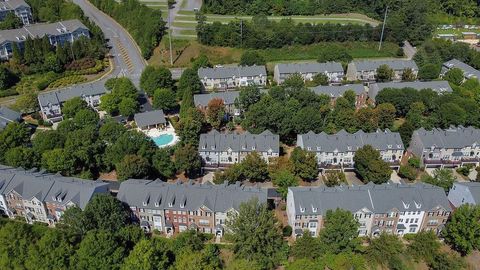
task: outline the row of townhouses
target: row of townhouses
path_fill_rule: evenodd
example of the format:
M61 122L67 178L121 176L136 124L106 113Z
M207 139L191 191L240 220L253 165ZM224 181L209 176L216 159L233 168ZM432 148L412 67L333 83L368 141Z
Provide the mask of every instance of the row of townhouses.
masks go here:
M335 62L327 62L325 63L300 63L278 64L274 67L274 81L280 84L284 82L287 78L295 74L300 74L305 81L311 81L315 76L319 74L323 74L327 76L330 83L335 84L341 84L345 75L344 70L341 63Z
M44 93L39 94L38 99L40 110L41 115L44 120L53 123L58 122L63 120L62 107L63 103L71 99L76 97L80 97L91 107L95 109L99 106L100 102L100 97L107 92L106 91L105 87L96 87L92 84L84 84L70 87L66 89Z
M375 185L370 183L362 186L314 187L292 187L288 189L287 200L287 211L288 221L293 230L294 237L298 237L304 233L308 233L316 237L324 226L326 213L330 210L341 209L350 211L359 223L358 236L376 236L383 232L401 236L405 234L414 234L420 231L432 231L439 233L448 219L452 210L446 195L442 188L426 184L389 184Z
M4 21L7 16L7 15L12 13L16 16L21 19L23 25L28 25L33 22L33 19L31 7L23 0L1 0L0 3L0 21Z
M347 79L353 81L362 81L367 83L376 81L377 70L380 66L385 65L389 67L393 70L393 74L392 81L401 81L403 73L406 69L410 69L416 77L418 73L418 68L416 64L413 60L372 60L374 61L366 60L360 61L354 61L348 64Z
M34 170L28 171L0 166L0 210L3 214L12 218L17 217L24 217L28 223L41 222L53 225L60 219L64 211L69 207L76 206L83 210L95 193L108 193L108 184L100 181L90 181L57 175L47 174L41 171L37 172Z
M201 68L198 69L198 75L206 91L211 91L215 90L224 91L231 89L235 89L239 87L252 86L252 85L263 86L267 85L267 72L265 66L231 66L227 67Z
M464 75L464 76L466 80L474 78L478 80L480 80L480 71L477 70L469 65L462 62L456 59L453 59L444 63L443 62L441 73L442 76L451 69L456 68L457 68L463 71Z
M18 29L0 30L0 59L7 60L12 56L14 46L17 46L21 50L23 50L25 41L29 38L33 39L47 36L52 46L62 45L68 42L72 43L81 37L89 38L90 36L89 29L82 23L78 19L69 20L52 23L46 23L26 25L22 28Z

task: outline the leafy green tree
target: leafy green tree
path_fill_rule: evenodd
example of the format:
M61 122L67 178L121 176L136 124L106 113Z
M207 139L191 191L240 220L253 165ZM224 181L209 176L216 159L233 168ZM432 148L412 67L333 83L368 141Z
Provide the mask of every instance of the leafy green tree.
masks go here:
M402 81L414 81L416 80L416 76L412 69L410 68L405 68L402 73Z
M174 178L176 172L175 168L175 164L173 162L172 157L173 153L173 149L169 148L163 148L156 150L156 151L152 158L152 162L153 166L156 170L158 175L159 175L164 179Z
M236 163L231 166L225 170L223 171L216 171L214 174L214 178L213 180L215 184L222 184L226 182L233 184L237 182L237 181L240 182L245 180L245 176L243 174L243 168L242 164L238 163Z
M49 171L54 173L59 172L67 174L73 170L74 164L74 160L72 157L71 153L66 152L63 148L55 148L57 149L49 150L45 151L42 155L42 159L41 161L42 167Z
M321 263L326 265L326 268L331 269L352 269L365 270L370 269L366 266L369 266L364 258L363 254L354 253L350 252L343 252L339 254L334 254L328 253L320 259ZM389 268L392 269L398 269L396 268Z
M458 68L453 68L449 70L448 70L443 77L443 79L447 80L450 83L459 86L463 83L465 76L464 78L464 74L462 70Z
M441 66L437 64L428 63L419 67L418 78L422 80L433 80L438 78L440 74L441 70Z
M76 205L65 210L57 226L59 229L63 230L72 235L79 236L83 236L88 232L91 227L89 223L90 222L84 214L81 208L77 207Z
M233 246L233 250L237 258L244 259L251 261L256 261L262 268L269 269L277 265L282 256L281 251L284 246L280 227L273 213L269 210L265 204L260 204L256 198L246 203L241 203L238 213L232 213L229 218L228 226L232 233ZM247 245L244 243L250 243Z
M275 186L277 186L277 191L281 194L283 199L286 199L289 187L293 187L298 185L298 180L296 176L289 171L287 170L282 170L277 172L273 173L272 177L272 181Z
M29 244L37 238L34 234L31 227L27 224L14 222L8 222L0 227L0 269L25 269L25 261L28 257L28 250Z
M97 270L120 269L124 256L126 256L126 250L121 246L112 232L101 230L92 230L87 233L81 242L76 253L75 268L80 270L99 269Z
M357 173L361 178L364 183L371 182L378 184L387 182L390 178L391 174L391 170L388 164L380 158L380 153L376 150L370 145L366 145L357 150L354 157L354 167Z
M28 169L33 168L37 161L37 156L36 158L35 153L32 149L33 148L21 147L16 147L14 148L10 148L5 154L4 161L5 159L5 164L12 167L20 167L26 169Z
M407 178L408 180L412 181L416 179L417 172L415 168L409 165L401 165L399 171L398 170L398 175L403 178Z
M136 244L134 248L126 258L124 263L121 269L128 270L132 269L145 270L166 269L172 265L173 261L173 255L169 247L169 243L165 239L159 238L153 238L151 239L146 239L142 240Z
M184 70L179 80L178 85L177 97L183 97L185 92L190 92L191 94L195 94L200 93L203 87L199 77L198 76L197 71L198 70L189 68L185 70Z
M409 144L414 131L415 131L415 127L412 123L411 121L407 120L400 126L399 131L403 144L404 142L405 147L408 147Z
M67 118L73 118L80 110L87 109L89 108L86 102L80 97L76 97L66 101L63 105L62 110L63 115Z
M171 88L174 83L171 72L167 69L163 67L159 67L147 66L143 71L140 78L140 86L149 96L153 96L156 89L165 88Z
M394 74L393 70L387 65L384 64L384 65L379 66L376 71L377 74L376 77L377 82L384 82L391 81Z
M168 89L162 88L164 89L159 89L155 90L153 97L153 105L155 108L164 110L168 111L173 109L177 106L176 97L175 93L170 89Z
M466 124L465 123L468 117L467 113L464 108L463 109L460 105L453 103L444 103L446 104L441 104L439 109L438 112L438 119L442 127L447 128L453 125L454 126Z
M347 183L345 174L343 172L339 171L331 171L333 172L328 172L324 175L323 179L326 186L331 187Z
M435 256L440 250L441 244L438 239L436 235L431 231L421 231L414 235L412 240L407 249L408 253L417 261L423 260L428 263L432 262L434 260Z
M253 261L249 261L244 259L235 259L229 263L228 264L225 269L226 270L261 270L261 268L257 263Z
M358 238L357 239L358 233L359 223L352 215L350 211L339 209L334 210L336 211L328 210L325 217L324 229L322 229L319 235L319 239L326 250L334 254L338 254L342 252L351 251L355 251L359 248L360 242Z
M47 270L54 269L68 269L73 260L73 256L75 252L74 246L69 241L65 235L61 232L56 230L47 230L37 242L30 244L28 251L28 256L26 259L25 266L29 269Z
M238 100L237 102L239 106L236 107L243 109L241 110L247 111L251 105L255 104L259 101L261 97L261 93L258 87L254 86L249 86L245 87L241 87L239 95Z
M400 259L401 254L404 252L404 246L401 240L395 235L391 234L381 233L379 237L371 239L369 245L366 250L366 255L371 261L384 266L393 267L397 267L394 269L404 269L403 263Z
M100 109L105 111L110 114L113 115L118 113L118 103L120 102L120 98L117 96L111 93L110 94L106 94L100 97L100 103L99 107Z
M129 216L130 218L129 208L117 199L112 196L108 194L95 194L85 208L84 213L86 219L89 223L89 228L92 229L106 230L114 232L128 225L130 221Z
M182 101L180 105L180 119L187 117L190 110L195 107L193 99L193 93L188 89L184 91Z
M187 231L180 233L175 239L172 245L173 245L173 249L176 253L180 253L183 251L200 251L204 249L205 245L206 238L205 235L197 231L193 230L187 230Z
M46 130L44 131L37 131L31 140L33 149L36 153L40 155L44 153L44 152L48 150L52 150L56 148L62 148L64 145L65 141L65 137L59 132L55 130Z
M251 152L241 161L242 172L246 179L252 182L263 182L267 180L269 175L267 163L263 159L257 152Z
M263 56L258 53L258 51L248 50L242 54L240 61L240 65L243 66L250 66L257 65L259 66L267 64Z
M12 107L14 109L20 112L25 113L31 113L37 111L39 111L38 98L37 94L33 92L29 92L27 93L21 94L16 100Z
M122 160L125 155L137 155L145 158L150 160L152 155L154 154L157 148L153 141L144 134L140 132L132 131L122 133L113 144L109 144L106 149L103 158L105 165L112 166L118 163Z
M451 254L444 252L440 252L436 253L433 260L428 265L430 269L435 270L459 270L464 269L468 266L467 265L463 258L455 254Z
M423 175L421 179L422 182L430 184L441 187L445 190L446 193L450 190L453 185L455 178L452 171L447 169L437 169L433 172L434 176L433 177L426 174Z
M134 99L130 98L125 98L121 100L121 101L118 105L118 110L121 115L126 116L131 116L135 114L138 110L138 101Z
M480 206L462 205L453 213L450 220L447 224L442 232L442 235L447 243L451 245L454 249L464 255L468 255L471 251L480 249L480 223L478 222L480 219Z
M298 147L292 151L290 158L293 166L293 173L297 176L303 179L307 180L316 179L318 175L317 160L315 154L311 152L308 152Z
M21 146L25 146L29 143L30 137L30 132L26 125L16 122L12 122L7 125L4 129L0 131L0 161L2 161L7 150L12 148Z
M116 164L116 169L117 175L119 180L126 180L130 178L140 179L144 178L149 175L149 171L150 165L147 159L140 156L134 155L126 155L120 163Z
M104 141L109 143L113 143L117 141L117 139L127 131L127 129L121 124L113 120L109 121L106 121L99 129L99 133L100 139Z
M329 79L327 75L323 73L319 73L312 77L312 82L313 86L318 86L320 85L325 86L329 85Z
M203 68L212 67L212 65L209 60L207 56L205 54L201 54L201 55L197 57L197 58L192 61L192 70L193 68L196 72L199 68Z
M73 120L76 125L80 127L92 126L96 126L99 120L99 118L98 114L94 111L90 109L82 109L76 112Z
M201 167L201 159L196 148L190 144L186 144L185 146L179 147L175 150L175 163L178 170L185 172L186 175L190 176L194 176L200 171Z
M178 134L183 144L187 144L198 145L199 141L199 136L202 130L203 125L205 122L204 116L197 108L192 108L187 112L186 116L179 121L177 126Z
M323 249L322 244L318 238L312 237L309 232L305 232L302 236L297 238L294 244L291 249L291 254L296 260L301 259L316 259L320 257L323 253Z
M16 84L19 80L19 78L10 70L4 66L1 66L0 69L0 90L5 90L11 87Z
M301 258L303 259L294 260L293 262L289 262L285 267L286 270L303 270L307 269L312 270L324 270L325 266L323 262L321 261L316 261L309 259Z
M199 252L181 252L176 258L174 266L174 270L208 270L212 269L215 270L220 269L221 265L218 262L218 256L213 256L208 252L212 249L206 248L208 249L203 250ZM212 245L209 246L216 250L216 247ZM216 260L212 260L213 257Z
M13 12L8 12L1 23L0 24L0 29L2 30L13 29L17 29L22 27L22 22L20 18L16 16Z
M396 114L396 110L394 105L389 103L383 103L378 105L375 109L376 117L378 122L378 126L380 129L384 129L391 128L393 125L395 118Z

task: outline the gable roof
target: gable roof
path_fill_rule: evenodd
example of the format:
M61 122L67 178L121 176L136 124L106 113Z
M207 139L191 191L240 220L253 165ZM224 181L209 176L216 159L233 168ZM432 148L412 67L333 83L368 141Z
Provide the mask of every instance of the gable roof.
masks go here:
M267 201L267 189L256 187L246 187L239 184L233 185L227 185L195 184L192 182L182 183L179 181L175 183L168 183L157 180L153 181L147 180L129 179L121 183L119 192L117 198L131 206L143 208L169 209L187 211L194 211L204 206L215 212L225 212L231 209L238 209L241 203L246 202L253 198L258 198L259 202L264 203Z
M225 91L227 92L222 92L203 94L198 94L194 95L194 102L195 106L207 107L209 102L214 99L218 98L223 100L225 105L229 105L234 104L235 101L239 96L240 91Z
M467 127L460 126L456 127L452 127L448 129L441 129L437 128L429 131L421 128L413 132L413 136L417 136L420 140L424 148L436 147L439 148L462 148L476 144L480 144L480 130L472 127Z
M4 9L5 10L14 10L20 7L26 7L30 8L30 6L23 0L8 0L6 1L0 1L0 8Z
M305 134L297 134L297 146L310 151L323 152L332 152L336 151L341 152L353 152L366 145L370 145L376 149L383 150L403 150L404 146L399 133L391 131L387 129L385 131L377 130L376 132L366 133L360 130L352 134L342 130L335 134L330 135L324 132L317 134L311 131Z
M328 210L333 210L340 208L354 213L363 209L367 209L373 213L387 213L394 209L401 211L429 211L441 206L448 211L451 211L451 207L443 189L438 187L422 183L416 184L387 184L377 185L370 183L363 186L341 186L329 188L327 187L290 187L288 190L292 192L294 199L296 214L300 215L325 215ZM312 211L317 208L317 212Z
M413 70L418 70L418 68L416 64L413 60L363 60L359 61L353 61L354 66L355 65L357 72L364 71L370 71L375 70L382 65L386 65L390 67L391 69L399 71L407 68L411 68Z
M106 91L105 87L94 87L94 84L81 84L74 86L65 89L43 93L38 95L38 99L41 107L52 105L59 105L66 101L76 97L104 95Z
M8 123L13 122L17 122L21 120L22 118L20 113L3 106L0 106L0 129L3 129Z
M324 94L330 97L335 98L341 97L348 90L353 90L356 94L357 96L362 94L365 93L365 87L361 84L352 84L352 85L330 86L319 86L310 88L316 95Z
M480 204L480 182L455 182L454 185L461 185L467 187L467 188L472 196L476 204Z
M204 68L199 68L198 73L199 78L202 79L206 78L213 79L219 79L237 77L249 77L262 76L266 77L267 75L265 66L259 66L253 65L255 66L240 66L226 67Z
M343 68L341 64L337 62L326 62L324 63L295 63L277 64L276 66L280 74L308 73L342 73L344 72Z
M241 151L244 152L266 152L270 151L273 153L279 153L279 135L272 134L268 129L259 134L250 134L248 131L242 134L234 133L228 133L224 134L214 130L208 133L200 135L200 141L198 151L202 152L207 151L227 151L230 149L235 152Z
M370 84L369 89L369 97L374 100L377 94L384 89L389 88L401 89L406 88L412 88L418 90L427 89L431 89L439 94L443 94L444 93L453 91L448 82L446 81L424 81L426 82L418 81L413 82L396 82L378 83Z
M166 122L165 116L163 112L163 110L152 110L154 111L149 111L135 114L134 117L135 122L138 127L144 127L159 124L165 124Z
M465 78L469 79L472 78L476 78L480 81L480 71L474 68L467 64L456 59L453 59L442 64L444 69L441 73L446 73L449 69L456 68L457 68L461 69L464 73Z

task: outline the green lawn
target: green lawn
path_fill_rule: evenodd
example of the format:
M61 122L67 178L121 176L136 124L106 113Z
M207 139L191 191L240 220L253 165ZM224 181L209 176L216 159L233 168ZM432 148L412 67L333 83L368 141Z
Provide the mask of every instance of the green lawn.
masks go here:
M183 28L195 28L197 24L197 22L196 21L190 22L192 23L188 22L179 22L175 20L172 24L172 26Z
M197 35L197 32L194 30L181 30L180 33L182 35Z
M178 15L177 13L177 16L175 18L176 21L191 21L196 23L196 19L195 16L190 16Z

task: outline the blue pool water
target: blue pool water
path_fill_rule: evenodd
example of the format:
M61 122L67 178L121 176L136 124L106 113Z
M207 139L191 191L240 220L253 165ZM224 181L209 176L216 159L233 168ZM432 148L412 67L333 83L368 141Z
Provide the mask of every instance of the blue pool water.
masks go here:
M157 137L152 137L152 139L158 147L162 147L172 142L174 138L174 136L170 134L163 134Z

